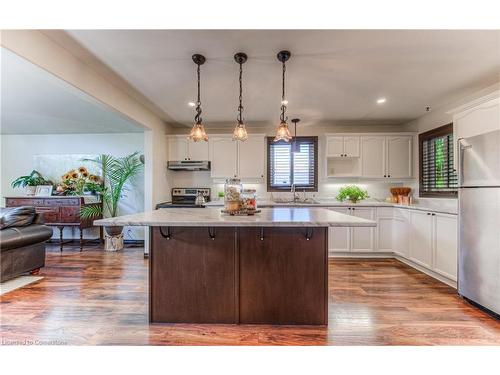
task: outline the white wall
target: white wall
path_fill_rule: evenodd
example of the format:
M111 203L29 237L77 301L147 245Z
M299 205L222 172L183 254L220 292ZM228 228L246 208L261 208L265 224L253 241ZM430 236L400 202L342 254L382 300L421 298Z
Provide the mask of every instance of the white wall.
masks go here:
M104 153L116 156L123 156L138 151L144 154L144 133L128 133L126 134L71 134L59 135L55 134L45 135L1 135L1 192L1 206L5 204L3 197L23 195L23 191L19 189L13 189L10 184L17 177L28 174L33 168L33 156L43 154L100 154ZM145 202L144 181L144 176L140 175L136 178L119 208L121 214L125 214L144 211ZM126 228L124 232L126 239L144 239L144 230L140 228ZM79 237L76 229L67 228L64 233L66 237ZM96 236L95 230L85 230L84 234L86 238L92 238ZM55 233L56 238L59 233Z

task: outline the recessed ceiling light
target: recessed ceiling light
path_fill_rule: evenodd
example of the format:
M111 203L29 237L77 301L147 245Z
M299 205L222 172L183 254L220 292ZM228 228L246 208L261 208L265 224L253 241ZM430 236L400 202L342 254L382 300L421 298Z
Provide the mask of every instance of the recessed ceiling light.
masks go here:
M190 107L194 107L197 105L193 102L188 102L188 104Z
M382 97L380 98L378 98L376 102L378 103L376 104L384 104L386 102L386 98Z

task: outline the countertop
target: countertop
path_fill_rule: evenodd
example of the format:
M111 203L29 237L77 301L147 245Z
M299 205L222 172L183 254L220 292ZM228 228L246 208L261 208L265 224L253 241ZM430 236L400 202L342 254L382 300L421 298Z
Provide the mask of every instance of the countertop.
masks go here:
M220 213L220 207L208 207L204 208L170 208L111 218L96 220L93 224L101 226L171 226L210 227L264 226L279 227L376 227L376 222L316 207L289 207L261 208L262 212L252 216L232 216Z
M457 215L457 207L448 205L434 203L434 204L420 202L409 205L405 205L390 203L373 199L361 201L357 203L343 202L333 199L316 199L317 203L280 203L269 200L258 200L257 204L259 208L282 207L306 207L311 208L315 207L319 208L338 207L393 207L405 209L410 209L448 214ZM220 200L218 201L213 201L206 204L207 207L222 207L224 203Z

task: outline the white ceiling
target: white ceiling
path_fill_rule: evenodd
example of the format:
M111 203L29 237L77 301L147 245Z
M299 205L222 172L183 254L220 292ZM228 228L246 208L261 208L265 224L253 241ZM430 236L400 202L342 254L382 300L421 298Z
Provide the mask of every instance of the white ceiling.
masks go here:
M1 134L47 134L80 133L117 133L140 132L144 129L123 117L116 112L100 103L88 95L37 66L4 48L1 48L1 127Z
M250 56L244 67L244 115L247 121L277 121L279 116L281 67L275 55L279 50L288 49L293 54L287 65L287 97L289 101L289 115L299 117L306 121L375 121L404 122L424 115L427 104L433 107L447 104L451 97L472 87L486 86L500 80L500 31L473 31L333 30L135 30L73 30L68 33L162 109L176 122L186 125L192 124L194 109L186 104L196 96L195 66L191 59L192 53L203 53L208 60L202 67L202 90L203 116L205 123L213 125L232 124L236 117L238 89L238 67L233 58L234 53L244 51ZM386 105L380 106L374 102L381 96L387 98Z

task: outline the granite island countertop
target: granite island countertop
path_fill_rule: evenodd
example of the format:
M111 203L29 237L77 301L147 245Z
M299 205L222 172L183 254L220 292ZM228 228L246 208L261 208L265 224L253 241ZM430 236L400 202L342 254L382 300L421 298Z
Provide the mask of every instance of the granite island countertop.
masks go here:
M332 211L324 208L314 207L288 207L262 208L260 213L250 216L232 216L221 213L220 207L207 207L205 208L168 208L111 218L96 220L94 224L100 226L177 226L204 227L228 227L247 226L260 227L264 226L277 227L375 227L377 222Z

